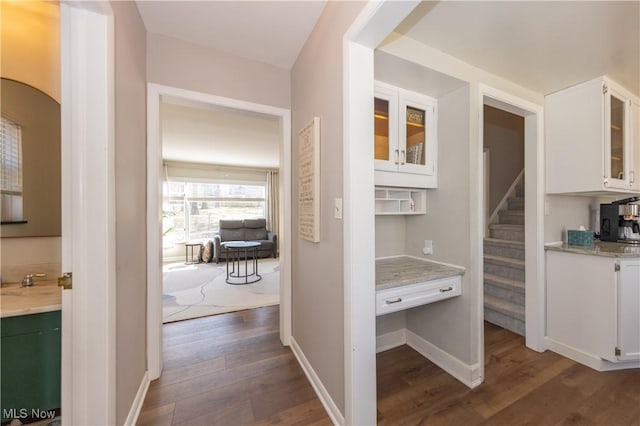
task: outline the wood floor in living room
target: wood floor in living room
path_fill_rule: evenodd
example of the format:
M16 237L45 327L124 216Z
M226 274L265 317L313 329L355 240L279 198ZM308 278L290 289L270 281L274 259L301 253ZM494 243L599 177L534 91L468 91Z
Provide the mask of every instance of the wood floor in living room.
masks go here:
M522 337L485 322L486 356L486 381L472 391L406 345L377 355L378 423L386 425L513 425L524 424L547 425L640 425L640 369L604 373L595 371L551 352L537 353L526 348ZM165 361L163 376L151 384L138 423L142 425L233 425L266 424L331 425L330 420L290 350L281 345L278 334L278 306L261 308L173 323L164 326Z

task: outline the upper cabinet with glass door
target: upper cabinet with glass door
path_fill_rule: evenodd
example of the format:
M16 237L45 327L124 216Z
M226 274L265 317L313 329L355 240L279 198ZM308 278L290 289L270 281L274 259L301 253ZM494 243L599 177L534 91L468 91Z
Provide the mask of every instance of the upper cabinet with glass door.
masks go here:
M435 188L437 184L437 172L436 108L437 104L435 99L376 81L374 105L374 128L375 181L376 185L426 188Z
M546 143L546 183L547 193L566 193L591 195L614 193L640 193L640 120L638 98L605 76L554 93L545 97Z

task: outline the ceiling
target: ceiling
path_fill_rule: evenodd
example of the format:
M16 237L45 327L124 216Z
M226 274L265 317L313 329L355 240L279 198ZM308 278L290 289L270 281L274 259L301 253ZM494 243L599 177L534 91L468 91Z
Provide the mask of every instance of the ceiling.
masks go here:
M514 1L478 2L444 1L422 3L401 23L396 32L451 55L468 63L542 94L546 94L606 74L635 94L640 94L640 1L634 1L569 1L543 2Z
M160 1L138 0L137 5L148 32L161 34L249 59L269 64L290 70L326 4L326 0L266 1Z
M280 117L229 108L164 96L161 103L162 157L166 160L196 163L262 168L278 168L280 143L282 139Z

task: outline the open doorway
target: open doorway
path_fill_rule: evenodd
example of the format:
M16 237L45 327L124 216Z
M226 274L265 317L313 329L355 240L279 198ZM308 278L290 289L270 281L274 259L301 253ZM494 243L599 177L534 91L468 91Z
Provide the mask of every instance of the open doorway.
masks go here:
M167 96L163 96L160 103L163 173L161 177L162 193L163 323L178 321L260 307L278 305L280 300L279 286L280 280L278 254L279 214L279 153L282 136L282 117ZM256 246L235 253L227 248L227 244L236 244L240 241ZM228 262L229 254L240 254L236 262Z
M288 346L291 326L290 288L291 284L290 261L290 165L290 111L284 109L163 86L150 84L148 102L148 169L147 173L148 191L148 295L148 366L151 379L159 378L162 370L162 328L163 316L162 261L163 243L162 239L163 225L161 220L163 213L162 185L164 180L172 181L171 175L183 175L176 180L185 191L190 181L193 187L205 191L219 189L230 182L220 177L231 178L231 169L205 168L210 177L217 176L218 182L208 180L211 187L203 188L207 180L192 174L202 172L202 167L180 168L175 161L171 164L163 163L163 146L164 142L162 104L164 100L171 99L174 108L197 104L206 111L217 111L233 109L240 119L252 116L268 117L276 122L279 130L278 147L278 172L279 199L277 204L278 228L278 253L279 285L278 300L280 304L279 314L280 341ZM186 196L188 192L183 194L182 207L190 213L193 207L192 221L185 213L187 233L192 225L196 236L199 229L206 233L216 230L201 228L201 220L219 224L219 219L211 218L209 203L218 202L225 204L228 200L198 198L192 199ZM202 244L189 260L183 258L182 263L201 259L207 249ZM244 169L244 179L235 182L245 183L250 174ZM267 191L266 177L262 187ZM222 151L218 151L217 158L222 158ZM182 255L186 257L186 246Z
M520 116L488 105L484 105L483 142L485 175L484 195L487 230L484 242L484 311L485 321L523 336L525 332L525 226L524 155L524 118Z

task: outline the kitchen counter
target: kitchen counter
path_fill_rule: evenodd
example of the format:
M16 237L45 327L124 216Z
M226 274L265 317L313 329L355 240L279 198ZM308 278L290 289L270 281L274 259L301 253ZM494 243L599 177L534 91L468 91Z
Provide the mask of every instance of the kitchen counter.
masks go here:
M565 252L588 255L608 257L633 258L640 258L640 245L612 242L607 242L596 240L593 246L589 247L577 246L571 246L565 243L557 243L545 245L545 250Z
M49 280L47 281L36 281L34 285L29 287L21 287L20 283L3 284L0 288L0 317L4 318L9 317L55 311L61 309L61 290L56 281Z
M458 275L462 275L466 272L464 268L460 268L448 266L416 258L405 256L381 259L376 260L376 291L394 288L419 283L441 279Z

